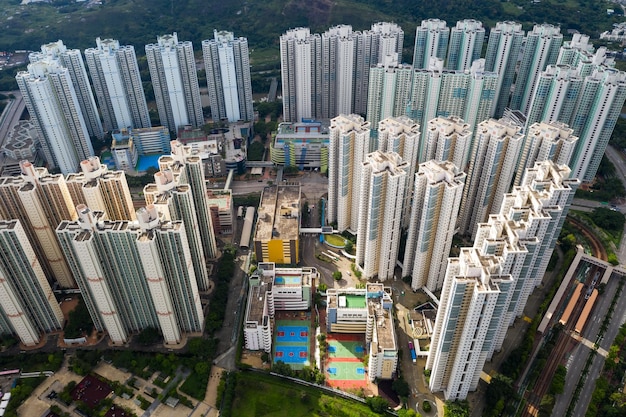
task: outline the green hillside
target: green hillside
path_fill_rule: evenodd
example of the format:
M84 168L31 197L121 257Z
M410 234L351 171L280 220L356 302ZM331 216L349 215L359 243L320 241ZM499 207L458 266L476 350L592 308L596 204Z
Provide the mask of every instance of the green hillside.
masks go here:
M211 37L214 28L234 31L236 35L246 36L259 59L273 61L278 54L278 36L287 29L298 26L309 26L315 31L322 31L334 24L346 23L358 30L368 28L372 22L385 20L398 22L406 32L406 60L410 58L415 27L422 19L436 17L447 20L450 27L459 19L470 18L481 20L488 28L500 20L517 20L529 29L534 22L560 24L563 29L575 29L596 37L600 31L609 29L612 23L621 20L622 16L607 16L606 9L619 7L603 1L579 0L549 0L534 4L525 0L506 2L495 0L441 0L433 1L397 0L231 0L103 0L103 4L71 3L66 0L20 6L17 0L0 0L0 25L2 32L0 39L0 50L38 49L40 44L61 38L69 47L82 49L93 46L96 37L115 37L125 44L134 44L140 53L145 44L154 41L157 35L177 31L180 39L192 40L198 49L201 40ZM265 51L274 49L276 54Z

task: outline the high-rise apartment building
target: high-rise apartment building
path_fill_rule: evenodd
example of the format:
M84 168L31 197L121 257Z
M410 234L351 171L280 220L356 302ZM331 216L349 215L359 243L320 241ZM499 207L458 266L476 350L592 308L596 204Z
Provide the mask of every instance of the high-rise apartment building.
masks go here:
M7 220L19 220L26 234L49 281L58 283L61 288L75 288L75 282L57 241L54 231L60 222L64 220L74 220L76 216L75 208L64 178L61 174L50 175L46 168L35 168L29 161L22 161L20 165L22 173L21 177L0 177L0 218Z
M450 39L448 49L446 68L450 70L459 71L469 70L475 60L480 59L485 36L485 30L481 22L473 19L465 19L457 22L456 26L450 29Z
M96 211L101 211L105 213L108 220L135 220L135 210L124 171L109 171L107 165L100 163L99 157L92 157L82 161L80 165L81 173L69 174L66 178L66 183L74 205L84 204Z
M509 104L510 94L515 76L515 72L524 38L524 32L521 24L509 21L498 22L495 27L490 32L485 59L485 69L499 74L495 95L496 104L490 116L501 117L505 109Z
M568 179L571 170L566 166L559 166L550 161L544 161L527 170L522 187L515 187L512 193L505 195L500 212L489 217L488 223L479 224L473 248L462 248L459 257L449 259L426 367L431 370L430 387L432 391L443 391L446 400L465 399L468 392L476 389L485 361L491 358L494 352L500 349L507 329L516 316L520 316L531 292L541 281L579 181L575 179Z
M366 30L362 32L356 32L355 66L353 102L353 112L359 114L366 114L369 104L369 91L368 86L371 68L379 64L384 63L387 58L395 59L398 63L402 63L402 52L403 48L404 32L397 24L386 22L379 22L371 25L370 30ZM338 113L329 115L334 118Z
M192 261L183 223L162 221L154 207L150 206L137 212L138 222L119 221L115 222L102 220L102 212L93 212L83 205L78 205L79 218L78 222L62 222L56 231L63 245L64 252L71 264L95 325L101 330L106 330L114 343L125 343L130 333L138 332L148 327L158 328L162 333L166 344L181 343L183 333L202 333L204 320L193 268L188 268Z
M473 137L472 132L472 127L462 119L454 116L448 117L438 117L429 121L427 125L425 149L424 159L428 160L445 161L450 161L462 171L466 170L469 159Z
M417 169L417 153L420 137L420 126L407 116L398 116L400 117L387 118L381 121L378 126L378 150L382 152L396 152L408 165L406 184L407 191L404 195L402 218L402 227L408 227L411 202L411 192L413 189L414 175Z
M248 43L247 38L242 37L236 38L232 32L214 30L214 38L202 41L202 48L210 103L213 121L217 121L226 119L230 122L235 122L241 120L253 120L254 116L250 70Z
M445 60L450 36L450 28L448 28L446 22L438 19L428 19L422 21L416 30L415 43L413 59L413 68L418 69L425 69L429 64L431 58L437 58L441 60Z
M373 127L377 127L380 121L387 118L400 116L406 113L407 106L411 98L413 75L413 68L407 65L398 64L396 59L391 56L386 56L382 64L379 64L369 69L369 76L367 112L367 119Z
M499 210L502 197L510 189L523 140L523 136L518 125L508 120L503 119L499 120L491 119L480 123L477 128L470 160L461 208L459 215L459 232L474 237L478 223L485 222L490 214Z
M520 110L526 115L535 90L536 80L541 72L545 70L547 66L556 64L563 38L559 27L549 24L537 24L527 33L523 49L523 53L520 65L517 71L517 76L515 82L515 87L511 99L510 108L516 110Z
M284 121L298 122L311 118L329 119L341 114L349 114L355 112L365 114L368 101L369 68L380 63L388 56L396 57L400 63L404 34L402 30L397 24L381 22L373 24L369 31L353 31L350 25L339 25L331 28L322 34L311 34L309 28L298 28L287 31L280 39L283 109Z
M89 135L102 139L104 135L102 124L100 119L83 60L80 50L76 49L67 49L62 40L42 45L40 52L34 52L29 54L29 59L31 63L42 61L57 61L62 67L67 68L70 76Z
M64 321L63 314L42 269L38 258L30 243L27 235L19 220L0 220L0 334L15 334L25 346L32 346L39 343L41 334L61 329Z
M431 160L419 165L419 170L415 177L415 186L413 194L413 202L410 214L410 222L406 244L402 272L402 276L412 276L411 286L414 290L425 287L434 292L442 288L445 269L456 227L456 223L463 193L463 189L466 175L451 162L446 160L440 161Z
M283 102L283 117L286 122L298 122L310 118L321 117L321 38L319 34L311 34L309 29L303 27L289 30L280 37L281 74Z
M341 231L349 230L356 234L358 228L360 184L362 164L370 150L370 123L357 115L341 115L331 120L330 132L328 182L328 198L327 219L329 223L337 222L337 229Z
M58 59L45 59L29 64L26 71L20 71L16 76L16 80L31 118L39 135L43 153L50 168L58 168L65 174L76 171L80 161L94 155L86 122L71 75L71 71L62 65Z
M524 141L524 146L517 167L517 171L515 176L514 185L519 185L527 168L534 167L536 162L551 160L560 165L569 165L572 156L578 139L573 133L573 129L569 128L566 124L556 121L548 122L535 123L528 128L525 134Z
M134 47L130 45L120 45L118 40L96 38L96 48L89 48L85 50L85 55L104 122L106 130L110 131L129 128L151 128L151 122Z
M361 34L353 31L350 25L339 25L330 28L321 35L322 54L321 58L322 64L322 118L329 118L341 114L353 114L353 98L355 78L355 65L357 37Z
M492 336L496 329L491 328L499 322L503 323L507 305L506 301L515 281L511 275L501 273L502 266L499 258L493 254L486 254L475 248L461 248L459 256L448 260L445 277L426 366L431 371L429 387L432 391L442 391L446 400L465 399L468 392L476 389L484 363L489 355L493 344Z
M415 70L410 104L406 114L422 126L427 126L429 121L439 116L446 117L453 116L460 117L475 130L478 124L489 117L495 104L495 93L499 77L497 73L485 71L484 60L475 60L469 71L445 71L442 60L432 59L430 68L426 70ZM425 141L427 129L423 129L418 154L418 162L425 162Z
M162 125L175 132L181 127L187 125L200 128L204 123L203 114L193 48L191 41L179 41L176 31L175 33L157 37L157 43L145 45L145 49L160 120Z
M191 251L192 263L200 290L209 290L209 281L200 230L198 223L198 218L191 188L188 184L179 185L178 181L179 175L175 179L172 170L167 169L154 173L155 184L149 184L145 186L143 191L147 205L153 205L165 221L183 221Z
M382 281L393 278L399 247L401 233L403 204L406 188L409 165L397 152L384 152L376 151L367 155L362 165L360 176L360 189L358 207L358 221L356 263L357 267L361 269L365 279L376 277Z
M554 66L548 66L545 71L540 74L536 82L537 84L534 95L527 114L526 126L543 121L551 121L555 120L569 123L572 119L575 113L575 106L582 87L583 79L580 75L577 70L567 65L556 65Z
M204 252L204 256L207 261L218 258L217 246L210 213L207 200L207 194L204 171L204 164L198 153L189 146L186 146L176 140L171 142L171 155L164 155L159 158L159 167L162 172L169 168L177 179L179 185L186 184L190 186L194 202Z
M568 125L579 138L570 163L573 177L578 178L585 182L592 181L594 177L609 140L626 97L626 73L598 64L589 75L582 77L578 70L566 65L549 66L538 78L534 95L529 107L527 126L540 121L559 121Z
M565 41L560 49L557 61L557 65L568 65L576 69L581 78L591 74L596 67L601 66L612 68L615 66L614 58L608 56L605 46L595 51L592 43L590 43L588 35L578 34L574 34L571 41Z

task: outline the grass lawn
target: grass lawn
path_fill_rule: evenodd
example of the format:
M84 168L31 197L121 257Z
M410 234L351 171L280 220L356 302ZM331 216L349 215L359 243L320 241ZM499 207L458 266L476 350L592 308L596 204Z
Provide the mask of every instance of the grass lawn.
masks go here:
M331 245L333 245L339 247L343 247L345 244L345 240L342 236L329 234L324 236L325 240Z
M353 401L331 396L315 389L294 384L276 377L248 372L242 372L237 375L237 383L233 404L232 415L240 417L260 417L264 416L279 417L320 417L324 416L343 417L372 417L380 415L370 410L366 405Z

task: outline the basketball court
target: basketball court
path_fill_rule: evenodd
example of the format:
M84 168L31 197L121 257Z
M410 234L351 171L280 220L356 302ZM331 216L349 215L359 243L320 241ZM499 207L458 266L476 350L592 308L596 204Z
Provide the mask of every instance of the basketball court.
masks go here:
M306 321L286 320L277 320L273 347L274 345L273 359L274 363L279 360L289 365L293 370L300 370L305 366L311 366L309 349L310 345L311 330L309 325L305 325Z

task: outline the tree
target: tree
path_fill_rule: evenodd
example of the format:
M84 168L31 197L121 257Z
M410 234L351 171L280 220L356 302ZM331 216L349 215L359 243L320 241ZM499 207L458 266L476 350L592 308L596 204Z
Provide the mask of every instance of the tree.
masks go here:
M344 247L344 250L349 253L352 253L353 249L353 245L352 241L348 240L347 240Z
M444 417L469 417L470 415L469 406L468 402L464 400L465 401L446 401L444 409Z
M340 281L342 279L342 275L341 271L337 271L333 272L332 276L335 281Z
M366 403L370 408L373 411L381 414L385 412L389 407L389 404L387 400L379 396L375 396L373 397L369 397L366 399Z
M321 284L317 287L319 291L324 292L327 290L328 286L324 283L319 283Z
M604 207L599 207L594 209L590 216L594 223L598 226L608 231L614 231L623 230L626 219L622 213L615 211L609 209Z
M392 382L392 388L395 393L400 397L408 397L410 394L410 388L408 383L401 377Z
M144 346L148 346L154 344L159 341L161 337L160 333L158 329L153 327L149 327L142 330L137 337L138 343Z

